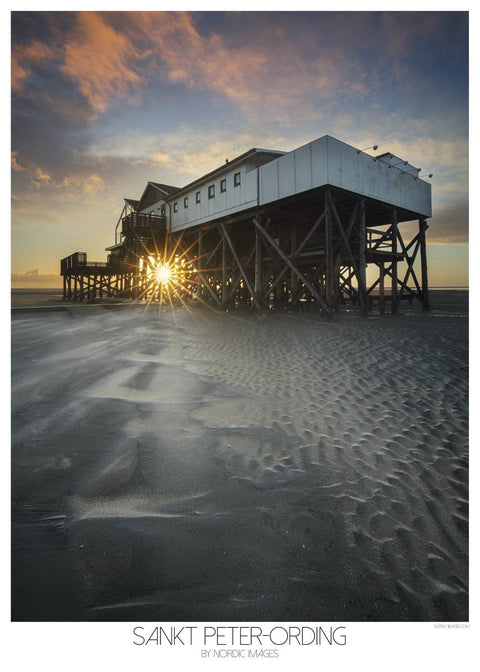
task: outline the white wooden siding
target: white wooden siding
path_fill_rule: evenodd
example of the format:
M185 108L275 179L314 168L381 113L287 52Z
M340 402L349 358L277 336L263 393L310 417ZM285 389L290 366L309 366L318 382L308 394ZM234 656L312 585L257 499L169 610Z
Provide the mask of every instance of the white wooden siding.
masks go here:
M256 157L247 157L244 162L224 170L170 199L165 212L170 219L170 231L176 231L195 226L224 216L228 216L256 206L260 206L323 186L330 185L414 212L421 216L431 217L431 184L415 177L417 172L410 164L402 171L402 164L398 167L389 165L389 161L374 158L330 136L325 136L266 163L257 168ZM162 205L166 202L162 200L141 211L147 213L160 214ZM234 187L234 176L238 171L241 176L241 185ZM215 185L215 198L208 198L208 188ZM221 192L220 187L222 179L226 179L226 192ZM200 190L200 203L196 203L196 194ZM174 212L174 202L178 202L178 212ZM188 207L184 208L184 200L188 196ZM260 183L260 194L256 192Z
M413 211L426 217L431 217L431 185L415 177L416 173L411 165L408 170L402 170L402 166L391 166L386 162L379 159L375 161L372 157L346 144L328 136L324 136L265 165L260 168L260 206L315 188L329 185Z
M247 170L247 164L234 166L231 170L212 177L212 179L192 187L188 192L182 192L177 198L173 197L171 201L171 231L175 231L201 224L217 217L232 215L238 212L256 205L257 201L257 170ZM208 189L210 185L215 185L215 198L208 198ZM240 173L240 185L234 187L234 177L235 173ZM220 187L222 179L226 179L226 192L221 192ZM200 203L196 203L196 194L200 190ZM184 208L184 197L188 197L188 208ZM173 206L174 202L178 202L178 210L175 214Z

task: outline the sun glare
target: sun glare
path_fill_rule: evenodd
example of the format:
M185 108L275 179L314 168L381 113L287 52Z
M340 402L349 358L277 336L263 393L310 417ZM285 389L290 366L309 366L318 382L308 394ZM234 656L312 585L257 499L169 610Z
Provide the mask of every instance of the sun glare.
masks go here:
M138 287L139 293L138 300L145 300L149 306L152 302L157 302L161 305L166 302L172 304L177 299L183 304L186 296L193 297L196 292L196 280L193 276L194 268L191 262L186 260L183 255L173 254L169 257L157 253L152 255L139 256L139 272Z
M171 268L168 264L160 262L155 268L154 273L154 278L157 284L166 284L170 281L172 274Z

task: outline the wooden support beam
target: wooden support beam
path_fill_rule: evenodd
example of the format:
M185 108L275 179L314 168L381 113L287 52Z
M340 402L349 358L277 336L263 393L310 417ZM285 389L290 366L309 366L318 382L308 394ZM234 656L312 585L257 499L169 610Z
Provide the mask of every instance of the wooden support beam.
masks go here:
M405 289L409 290L407 282L410 276L411 275L417 289L418 295L419 300L422 300L421 295L422 294L414 269L414 263L420 246L420 242L418 239L413 252L410 257L406 251L406 249L400 231L398 231L398 239L403 250L405 251L404 258L407 264L407 270L404 278L401 282L401 287L398 296L399 301L402 296Z
M412 247L416 244L420 236L420 232L404 247L404 254L408 257L408 253ZM376 287L379 283L379 278L377 278L368 289L368 294L370 294ZM392 268L393 263L389 263L391 264L385 269L385 275L389 275L391 278Z
M342 289L348 296L352 301L353 305L358 301L359 295L358 288L353 286L352 279L356 277L354 269L350 266L345 266L343 271L341 275L342 285ZM345 271L348 274L345 278Z
M428 226L425 219L421 219L419 222L419 226L421 263L421 271L422 293L423 306L424 310L429 310L430 306L429 297L428 272L427 267L426 233Z
M225 294L222 293L222 306L225 310L233 299L236 292L238 295L238 289L240 282L242 279L242 274L238 266L234 267L235 259L230 267L228 263L225 263L221 262L225 270L224 277L222 271L222 286L225 287ZM228 245L225 237L222 232L223 248L223 255L228 262ZM255 245L254 243L246 261L245 266L248 267L252 261L255 250ZM226 274L230 272L230 277Z
M385 289L384 285L385 269L385 265L383 259L380 263L379 283L380 283L379 292L379 310L380 314L384 314L385 310Z
M291 259L293 263L297 262L299 256L315 232L326 217L326 210L324 210L314 223L305 237L295 251L295 254L291 253ZM288 267L283 267L277 277L273 282L271 288L275 288L278 283L284 278L288 271ZM291 230L294 235L296 240L296 229L294 224ZM297 277L292 271L291 276L292 276L291 283L293 281L292 288L295 284L292 279Z
M197 261L196 263L198 271L197 274L199 281L197 287L197 294L199 298L203 298L204 294L203 290L203 286L205 283L204 278L202 274L203 254L203 236L202 231L198 231L197 256Z
M220 299L217 294L211 287L206 277L198 267L198 262L197 264L197 276L200 282L197 283L199 287L201 282L204 288L205 287L212 298L219 308L222 308L222 304ZM183 249L183 245L180 245L180 249L184 258L192 264L192 260L189 254L189 250L191 249L191 246L185 250ZM187 288L185 288L188 294L190 294L194 298L196 297L203 302L203 298L197 288L196 295L189 291Z
M261 295L260 297L262 286L262 250L261 237L259 231L255 228L255 269L254 290L258 300L263 302Z
M282 259L297 276L306 287L322 306L326 313L331 314L331 309L325 300L294 265L287 256L279 247L272 238L258 221L257 218L253 220L255 226L272 248Z
M385 246L391 239L392 229L391 224L386 231L379 231L376 229L366 228L369 238L368 251L373 251L377 250L381 246ZM379 236L374 241L373 235Z
M232 270L232 275L229 279L229 284L228 291L226 297L226 305L229 305L233 298L238 288L240 281L242 277L240 270L237 268Z
M222 244L222 237L220 237L219 242L218 240L217 244L210 253L208 257L207 256L205 262L203 265L204 269L209 270L213 270L211 269L210 268L210 263ZM216 267L214 270L218 270Z
M228 245L232 253L234 259L247 287L254 302L258 309L262 309L259 302L252 287L248 277L239 259L225 226L222 221L221 227Z
M291 307L293 308L299 302L303 295L305 295L307 299L307 303L310 300L311 296L306 287L303 285L297 289L295 295L293 295L291 302ZM312 285L315 282L320 282L322 276L324 272L324 264L320 264L315 270L313 274L309 279Z
M354 206L353 210L350 217L346 232L346 238L349 239L358 215L359 210L361 202L357 201ZM334 277L338 277L342 259L342 241L336 246L335 250L337 257L334 268Z
M227 254L226 241L222 231L221 237L222 241L222 292L221 299L222 307L226 309L227 303L227 272L226 268L227 260Z
M359 241L359 274L361 289L364 299L362 307L362 314L366 316L368 308L368 298L366 292L366 232L365 209L365 202L363 198L360 202L359 215L359 225L358 229Z
M296 259L297 251L297 230L295 225L291 227L290 250L291 258L292 260ZM290 290L291 296L290 300L292 300L297 291L298 287L298 279L294 272L290 270ZM258 234L258 231L255 232Z
M354 270L357 279L360 305L363 313L367 314L369 302L365 284L364 284L363 279L360 273L348 239L330 193L327 190L327 197L337 225L337 228L342 238L344 247L347 252L350 259L351 265Z
M392 302L391 311L394 315L398 313L398 295L397 291L398 279L398 263L396 257L394 256L391 267L392 269ZM397 253L398 218L397 210L394 208L392 218L392 254L396 255Z
M333 272L334 268L333 255L333 232L331 208L332 208L332 201L331 192L328 188L325 193L325 210L326 212L325 225L325 295L326 301L330 309L332 309L333 297Z

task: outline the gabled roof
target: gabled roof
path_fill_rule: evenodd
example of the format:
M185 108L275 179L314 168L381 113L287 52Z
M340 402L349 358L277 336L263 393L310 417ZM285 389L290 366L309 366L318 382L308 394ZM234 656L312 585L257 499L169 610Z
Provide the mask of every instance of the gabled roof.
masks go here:
M178 191L179 191L180 188L174 186L153 182L149 182L149 184L151 184L162 191L168 194L172 194Z
M146 186L144 191L137 205L137 210L140 211L148 207L159 200L164 200L169 196L180 190L179 188L149 181Z
M127 198L124 198L125 203L136 209L139 203L139 200Z

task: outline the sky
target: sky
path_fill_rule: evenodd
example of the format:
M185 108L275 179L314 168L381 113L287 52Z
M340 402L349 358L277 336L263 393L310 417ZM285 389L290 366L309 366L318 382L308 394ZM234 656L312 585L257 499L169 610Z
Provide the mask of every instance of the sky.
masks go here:
M69 12L12 12L11 55L12 72L11 145L12 189L11 269L14 280L59 285L59 260L75 251L86 251L90 260L106 260L105 247L114 243L114 230L123 207L123 197L139 199L148 180L181 187L252 147L289 151L327 133L360 149L378 144L377 154L390 151L420 168L422 175L432 173L433 215L428 233L430 286L464 286L468 285L468 12L270 12Z

